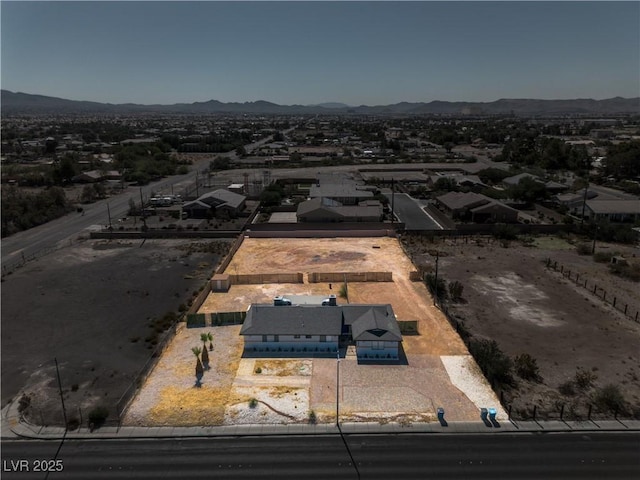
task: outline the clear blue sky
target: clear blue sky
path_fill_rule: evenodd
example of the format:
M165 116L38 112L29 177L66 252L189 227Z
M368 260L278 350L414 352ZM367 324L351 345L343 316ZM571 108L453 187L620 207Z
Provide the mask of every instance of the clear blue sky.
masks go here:
M640 96L640 2L626 2L200 2L1 2L1 80L3 89L82 100L116 103L169 103L217 100L224 102L266 100L282 104L310 104L333 101L356 105L377 105L408 101L491 101L501 98L537 98L548 99L630 97Z

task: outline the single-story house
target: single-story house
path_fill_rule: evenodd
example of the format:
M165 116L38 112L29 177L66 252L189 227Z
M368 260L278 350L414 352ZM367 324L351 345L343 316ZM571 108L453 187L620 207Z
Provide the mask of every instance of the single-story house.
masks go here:
M344 205L358 205L360 202L373 199L374 195L371 187L365 185L355 179L349 175L340 173L338 174L318 174L315 183L311 186L309 194L310 198L328 198L339 202Z
M328 198L319 197L299 203L296 214L298 222L381 222L383 215L383 208L381 203L376 200L369 200L361 202L357 205L348 205L346 206L339 202Z
M204 194L193 201L185 203L182 208L183 212L187 212L187 215L192 218L206 218L210 216L234 218L245 208L246 200L246 196L231 192L225 189L220 189Z
M93 183L100 182L106 180L120 180L122 177L118 171L114 170L109 171L93 170L89 170L81 173L73 177L72 180L73 182L82 183Z
M585 218L592 220L606 220L613 223L632 223L640 220L640 200L602 200L595 199L586 201L585 210Z
M301 352L335 354L341 345L355 343L358 359L398 360L399 356L399 348L402 338L391 304L337 305L334 297L320 305L298 304L294 305L270 304L251 304L240 332L244 339L245 352Z
M518 211L496 200L481 194L470 192L465 193L459 192L450 192L436 198L436 203L450 215L454 218L467 219L477 223L516 223L518 220Z

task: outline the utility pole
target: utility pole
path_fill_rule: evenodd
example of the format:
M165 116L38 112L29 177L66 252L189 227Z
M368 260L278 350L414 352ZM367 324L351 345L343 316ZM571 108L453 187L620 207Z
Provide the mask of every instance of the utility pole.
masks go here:
M339 427L339 368L340 362L339 345L338 347L337 355L336 374L336 426Z
M143 222L144 229L146 230L147 228L146 221L146 217L144 209L144 205L143 198L142 188L140 188L141 209L141 214Z
M438 305L437 304L438 290L438 267L439 257L439 253L437 250L436 254L435 269L435 279L434 292L433 296L434 306Z
M59 392L61 400L63 416L65 427L65 431L66 433L68 423L67 422L66 410L64 402L63 392L62 389L59 369L58 365L57 358L54 357L57 375L57 380L59 388Z
M394 207L395 199L395 182L393 178L391 180L392 195L391 208L391 222L394 223L395 221L395 216L394 211L395 211Z
M109 229L112 229L112 225L110 211L109 204L107 201L106 205L107 207L108 219L108 223Z
M581 227L583 226L585 213L587 195L588 191L589 183L588 176L587 179L587 185L586 183L583 199L582 211L581 220Z
M598 225L597 226L594 222L594 235L591 254L593 255L595 252L596 244L597 232L599 228Z

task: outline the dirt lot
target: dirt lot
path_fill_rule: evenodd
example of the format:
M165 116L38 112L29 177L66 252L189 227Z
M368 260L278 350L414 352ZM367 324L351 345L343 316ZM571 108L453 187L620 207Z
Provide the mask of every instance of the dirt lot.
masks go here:
M63 423L55 371L54 357L58 360L66 407L70 418L86 420L88 410L99 404L107 407L110 413L109 420L115 420L115 405L151 355L157 326L152 323L169 312L177 312L180 303L186 303L207 280L218 263L219 255L208 250L211 242L175 241L171 240L123 241L87 240L79 244L59 250L31 263L2 280L2 406L25 391L32 396L31 420L38 424Z
M624 415L640 417L640 368L639 357L640 325L555 271L545 268L545 259L550 258L589 281L597 283L609 292L613 292L634 311L640 308L640 289L638 284L610 274L607 265L594 262L591 256L580 256L573 245L561 239L540 237L529 246L513 241L506 249L496 241L480 240L463 241L441 240L431 243L415 238L405 240L415 254L436 250L440 252L439 272L443 279L462 281L464 303L452 304L452 310L474 337L496 340L502 350L511 357L527 352L536 359L542 379L541 383L519 380L517 389L505 390L506 402L513 404L514 414L529 418L535 405L538 418L557 418L562 405L566 406L565 415L583 419L587 415L588 405L597 403L598 390L608 384L617 385L626 403ZM592 376L593 385L582 390L577 388L560 393L559 386L575 379L578 368ZM598 244L599 251L618 251L631 260L640 255L639 248ZM594 414L611 417L612 411L594 409Z
M465 345L436 308L423 285L409 280L411 265L396 238L274 239L245 239L227 270L233 274L286 272L393 271L393 282L367 283L348 283L349 302L391 303L399 320L417 320L420 335L403 337L403 347L408 364L384 365L360 365L351 351L344 352L340 364L340 421L434 421L437 407L444 406L450 421L477 420L479 406L498 406L498 400L468 354ZM332 358L239 358L236 348L242 341L239 336L232 338L232 332L239 332L239 327L182 329L134 401L126 422L154 425L175 425L307 422L312 411L318 422L335 422L337 361ZM211 293L199 311L206 312L246 310L253 302L270 302L275 295L326 295L338 292L340 284L296 284L235 285L226 293ZM194 359L188 346L196 341L200 332L214 331L214 353L234 345L224 372L205 373L205 386L194 389ZM175 405L193 406L176 412ZM498 418L506 418L501 410Z

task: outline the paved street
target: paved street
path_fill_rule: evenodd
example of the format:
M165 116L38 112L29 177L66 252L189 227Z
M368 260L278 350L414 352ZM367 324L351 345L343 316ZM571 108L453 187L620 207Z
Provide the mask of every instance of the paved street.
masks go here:
M638 455L640 434L632 433L493 434L459 435L345 435L351 455L339 435L313 436L280 436L233 438L192 438L164 440L65 441L56 458L62 462L49 464L62 472L50 472L48 479L151 478L175 479L194 478L264 478L293 479L306 478L357 479L380 479L384 478L489 479L631 479L640 476L640 461ZM44 479L46 474L33 471L39 460L53 459L60 444L56 442L2 442L3 479ZM18 472L20 465L31 470ZM351 462L352 457L358 469Z
M408 195L403 193L396 193L394 203L394 211L397 217L404 223L407 230L439 230L443 228L424 211L418 203ZM384 193L391 205L392 197L391 193Z

